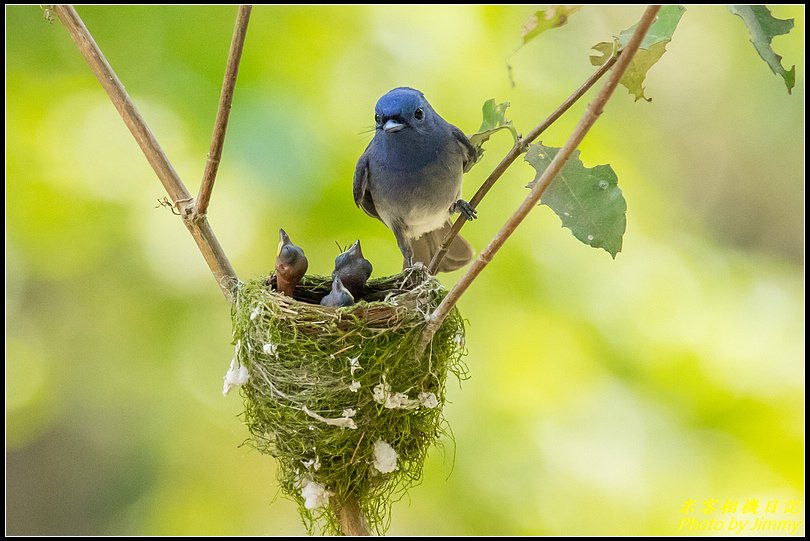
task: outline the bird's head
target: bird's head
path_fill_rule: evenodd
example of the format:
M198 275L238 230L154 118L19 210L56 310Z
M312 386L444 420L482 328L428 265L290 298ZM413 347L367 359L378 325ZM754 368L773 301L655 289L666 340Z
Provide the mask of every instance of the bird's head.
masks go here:
M375 107L375 122L377 130L381 130L387 134L391 134L406 130L414 130L421 133L428 127L434 124L438 116L420 91L406 87L399 87L390 91L380 98Z
M341 269L346 267L356 261L363 258L363 256L359 239L348 248L348 249L337 256L335 262L335 269Z
M280 241L277 250L277 263L286 265L303 264L304 259L302 250L297 246L292 243L287 233L282 229L279 230Z

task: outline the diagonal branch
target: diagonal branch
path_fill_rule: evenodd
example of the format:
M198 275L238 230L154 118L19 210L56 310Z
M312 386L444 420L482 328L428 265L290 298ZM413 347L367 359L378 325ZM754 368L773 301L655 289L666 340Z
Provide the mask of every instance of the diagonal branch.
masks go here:
M118 111L183 218L184 223L193 237L227 299L232 301L232 288L237 280L236 274L215 236L205 216L205 212L221 154L233 90L251 6L241 6L237 20L218 112L212 144L200 193L201 204L195 209L194 200L178 176L116 75L74 8L68 5L52 7L56 13ZM347 500L337 511L342 529L346 535L369 535L363 514L356 500Z
M617 54L609 59L554 111L547 118L524 137L517 141L513 147L490 174L474 195L470 201L470 205L475 208L508 168L517 158L521 154L525 152L530 144L558 119L592 87L613 66L617 59ZM438 250L431 261L428 267L430 273L434 275L453 240L467 221L463 214L457 219L448 233L443 240Z
M76 11L71 5L56 5L53 9L77 46L129 129L178 210L226 298L231 299L231 289L237 279L236 274L206 219L192 221L191 216L194 205L193 197L182 182L149 128L132 101L123 85L111 67Z
M212 140L201 185L194 210L194 218L198 219L206 214L220 161L238 72L252 6L248 5L241 5L239 9L230 48Z
M614 70L594 101L589 106L567 141L538 180L527 197L517 210L507 221L490 243L479 255L465 274L453 287L430 317L423 332L418 351L423 351L439 327L463 294L528 214L538 203L543 193L599 117L640 46L642 40L654 21L661 5L650 5L645 11L633 35L617 61Z

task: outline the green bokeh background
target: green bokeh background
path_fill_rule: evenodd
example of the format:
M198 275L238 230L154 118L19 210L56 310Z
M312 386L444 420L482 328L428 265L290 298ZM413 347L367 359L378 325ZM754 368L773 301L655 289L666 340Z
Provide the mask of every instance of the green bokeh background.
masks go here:
M759 500L758 517L804 519L804 7L774 7L776 17L796 17L793 33L773 40L787 67L797 64L797 83L792 96L758 57L740 20L718 7L689 7L666 54L646 80L652 103L634 102L621 87L581 147L585 165L612 164L629 205L624 251L615 260L574 240L548 208L541 207L529 217L459 303L468 324L470 380L449 389L446 413L456 439L430 454L422 484L394 507L391 534L677 534L683 518L726 520L736 515L719 510L726 502ZM183 224L165 208L155 208L162 187L60 23L47 24L37 6L6 7L6 533L14 534L303 534L293 503L278 496L274 461L246 447L239 395L221 396L222 379L233 353L228 307ZM642 7L585 7L566 26L543 35L511 58L517 87L510 88L504 59L517 44L531 7L309 7L255 7L250 23L225 149L209 217L239 276L252 277L271 270L280 225L307 251L311 272L328 273L340 245L359 237L379 276L397 271L400 260L391 232L353 206L350 187L354 164L369 140L375 99L396 85L419 87L443 116L471 134L480 124L480 107L488 97L511 101L510 114L519 130L526 133L591 73L588 48L636 22ZM78 9L184 181L196 193L210 138L236 7L95 7ZM525 195L532 168L517 162L479 208L480 218L464 234L480 251ZM467 198L510 146L510 136L499 133L488 145L485 159L464 179ZM585 100L544 135L543 143L560 147L583 111ZM461 274L443 276L449 286Z

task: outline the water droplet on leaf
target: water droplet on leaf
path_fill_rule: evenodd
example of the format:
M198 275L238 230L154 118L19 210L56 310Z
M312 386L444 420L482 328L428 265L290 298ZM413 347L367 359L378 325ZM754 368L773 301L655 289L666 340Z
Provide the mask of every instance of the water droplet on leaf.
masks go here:
M609 185L608 181L603 179L604 180L599 180L598 185L599 188L603 190L605 190L607 189Z

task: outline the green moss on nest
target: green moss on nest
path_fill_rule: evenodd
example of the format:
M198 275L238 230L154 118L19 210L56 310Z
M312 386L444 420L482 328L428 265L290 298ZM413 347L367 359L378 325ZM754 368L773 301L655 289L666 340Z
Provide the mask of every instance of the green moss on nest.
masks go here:
M389 524L391 503L420 478L427 451L443 432L444 422L445 383L448 371L463 377L464 322L456 310L445 321L425 353L418 357L414 351L427 318L447 293L440 283L420 267L399 275L370 280L357 305L336 309L315 305L331 288L331 277L306 276L291 299L272 290L273 276L239 284L232 313L235 342L240 363L249 369L249 381L241 387L245 403L245 421L251 433L250 443L261 451L279 459L278 478L283 492L298 502L300 513L311 533L317 525L325 533L341 533L336 512L346 498L357 499L371 529L382 534ZM391 445L398 455L396 471L381 474L374 465L374 445L379 439ZM302 486L314 481L331 493L329 504L307 510Z

